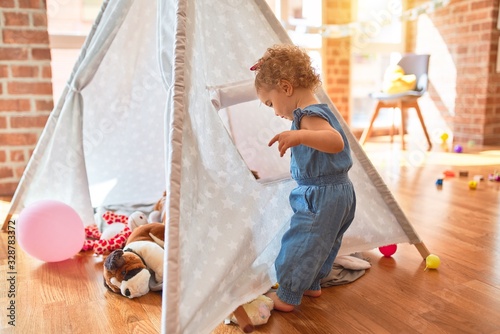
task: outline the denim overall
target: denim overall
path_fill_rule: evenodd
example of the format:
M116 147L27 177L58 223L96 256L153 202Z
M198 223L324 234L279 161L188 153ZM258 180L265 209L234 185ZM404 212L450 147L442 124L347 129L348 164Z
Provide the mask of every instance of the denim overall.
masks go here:
M283 235L281 248L275 263L279 287L277 291L278 297L286 303L296 305L300 304L303 293L307 290L320 290L320 280L330 273L335 258L341 245L343 235L352 222L355 213L356 201L354 188L348 176L348 171L352 165L349 143L340 124L326 104L315 104L307 107L303 110L296 108L291 129L298 130L303 116L315 116L324 118L340 133L344 141L344 150L335 154L324 153L303 145L296 146L291 148L291 173L298 185L290 194L289 198L293 213L288 231Z

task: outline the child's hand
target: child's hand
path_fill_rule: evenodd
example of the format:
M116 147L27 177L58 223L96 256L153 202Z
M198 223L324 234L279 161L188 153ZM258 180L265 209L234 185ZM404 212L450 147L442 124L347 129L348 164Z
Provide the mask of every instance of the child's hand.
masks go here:
M278 148L280 152L280 156L283 157L286 152L287 149L291 147L297 146L301 144L301 137L299 131L293 130L289 131L285 131L278 134L273 137L267 146L271 146L276 142L280 143L279 144Z

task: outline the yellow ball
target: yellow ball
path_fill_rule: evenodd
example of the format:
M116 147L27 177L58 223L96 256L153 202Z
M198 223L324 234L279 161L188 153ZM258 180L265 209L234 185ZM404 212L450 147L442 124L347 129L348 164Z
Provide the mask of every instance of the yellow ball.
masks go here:
M437 269L439 266L441 262L439 257L437 255L431 254L426 257L426 266L424 270L431 269Z
M443 142L447 142L446 141L449 137L448 133L444 132L446 133L443 133L440 137Z
M468 186L469 184L469 189L475 190L477 187L477 181L473 180L471 180L470 182L469 180Z

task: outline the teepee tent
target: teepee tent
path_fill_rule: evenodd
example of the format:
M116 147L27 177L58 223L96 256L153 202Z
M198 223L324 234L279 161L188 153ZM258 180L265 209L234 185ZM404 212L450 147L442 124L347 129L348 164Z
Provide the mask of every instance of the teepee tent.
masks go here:
M275 147L267 148L267 142L275 133L289 128L290 124L274 116L273 112L258 102L252 89L253 73L248 69L270 45L291 42L264 0L163 0L105 1L62 95L52 113L15 194L9 216L39 199L59 200L72 206L87 224L94 224L94 209L116 205L129 206L157 201L163 190L167 190L166 212L167 222L162 327L163 333L208 333L238 306L265 292L275 281L273 263L291 215L287 196L296 183L289 177L289 159L280 157ZM414 243L424 258L429 253L341 117L324 92L320 91L317 98L328 103L346 130L353 153L354 165L350 173L357 192L358 206L355 220L345 236L340 253L345 254L394 243ZM260 178L256 179L251 171L256 171Z

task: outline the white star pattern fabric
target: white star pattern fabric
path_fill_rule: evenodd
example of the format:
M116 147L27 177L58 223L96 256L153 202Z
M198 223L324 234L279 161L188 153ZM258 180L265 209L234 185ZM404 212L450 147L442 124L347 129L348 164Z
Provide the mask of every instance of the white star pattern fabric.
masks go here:
M92 82L82 93L85 99L85 112L84 133L86 140L85 155L89 182L93 185L91 194L94 206L104 206L112 204L135 203L154 203L160 198L165 188L165 169L164 165L165 145L164 113L167 96L167 92L161 76L157 49L156 26L157 11L155 7L145 6L139 1L135 1L130 9L131 15L127 16L117 33Z
M44 199L58 200L69 205L78 212L86 226L94 223L92 203L96 201L90 198L90 188L94 187L89 181L88 167L87 160L96 148L107 141L107 133L114 125L108 121L120 113L120 109L114 109L109 106L100 111L109 115L98 122L91 125L91 131L85 131L87 118L85 106L89 100L84 97L83 91L96 83L94 76L100 69L101 62L104 57L117 57L112 54L107 53L122 23L127 18L133 2L132 0L126 0L112 3L105 2L91 32L84 45L82 51L59 101L48 119L47 124L20 182L12 201L12 210L19 210L36 201ZM101 96L115 84L112 75L108 80L108 86L106 90L100 92L97 96ZM113 150L110 155L116 154L118 150ZM97 99L95 94L89 99ZM107 188L113 186L111 181ZM115 68L113 76L117 74ZM102 169L106 169L101 162Z
M292 213L288 200L289 193L296 185L289 175L289 156L280 157L276 147L267 147L268 142L276 133L290 128L290 123L275 116L273 111L254 100L234 104L218 110L212 103L213 93L209 87L226 87L252 81L255 75L249 69L272 44L290 41L264 0L130 0L112 1L106 0L79 58L64 93L52 114L13 199L11 210L19 210L40 198L64 201L77 211L87 225L94 222L93 208L109 205L131 205L155 202L167 190L167 223L163 299L162 333L209 333L238 306L265 292L275 281L274 262ZM349 173L358 195L356 218L344 237L340 254L348 254L394 243L421 242L387 188L343 120L339 119L343 125L352 148L354 164ZM340 116L324 92L318 92L318 98ZM256 171L261 178L257 181L251 171Z
M269 289L275 279L273 263L279 249L281 237L292 213L288 203L288 194L295 184L289 177L289 157L280 158L276 148L268 148L267 144L274 134L289 128L291 124L274 116L272 111L255 100L230 106L219 111L209 103L213 96L208 88L237 84L253 79L253 73L249 69L268 47L281 41L254 2L224 1L188 1L187 8L185 51L182 65L185 70L182 85L190 89L184 93L182 133L182 177L179 196L180 214L179 226L181 255L180 268L180 281L182 286L191 287L180 291L179 320L180 331L185 333L208 332L219 323L222 315ZM388 243L409 242L409 238L386 203L387 198L375 187L372 179L376 173L368 175L354 153L355 162L350 174L358 191L358 210L356 219L344 239L341 254L370 249ZM255 170L264 180L256 181L249 170ZM167 319L166 330L176 327ZM357 154L365 155L358 146Z

